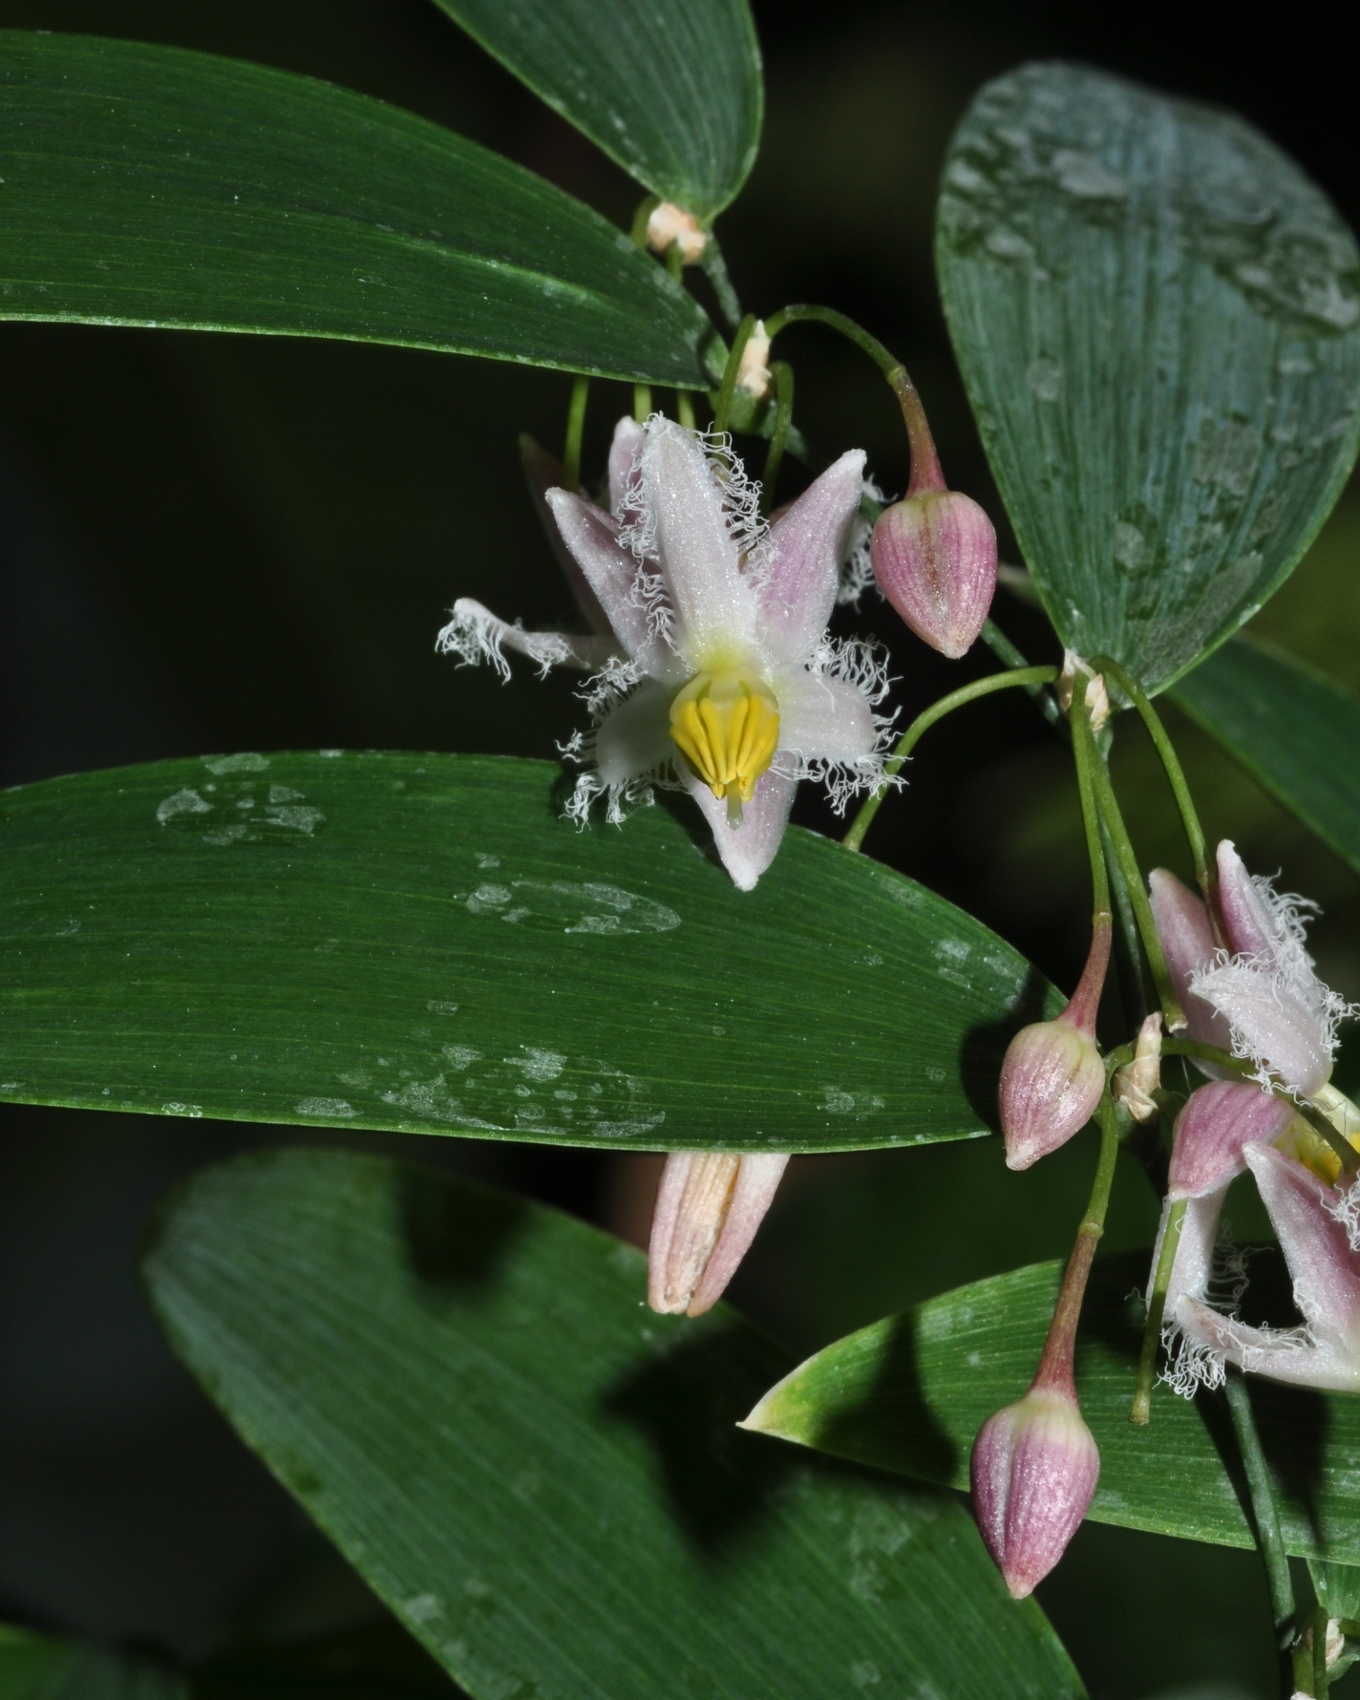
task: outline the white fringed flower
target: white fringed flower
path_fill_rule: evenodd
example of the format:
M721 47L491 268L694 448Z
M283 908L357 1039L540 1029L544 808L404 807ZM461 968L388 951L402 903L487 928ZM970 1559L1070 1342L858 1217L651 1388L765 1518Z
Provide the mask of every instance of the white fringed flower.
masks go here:
M642 426L624 418L616 429L609 465L611 513L562 488L547 489L544 498L592 636L525 632L470 600L459 600L436 646L466 662L487 661L506 672L505 649L517 650L545 669L562 663L593 673L583 693L595 723L591 732L574 739L566 753L591 764L578 783L568 812L583 823L594 796L605 795L609 820L621 822L626 805L650 801L652 784L676 784L688 789L705 812L723 863L740 889L752 889L779 849L797 783L806 777L826 785L837 808L882 779L890 722L877 711L889 684L881 658L864 642L832 643L826 631L862 486L864 454L847 452L768 528L758 517L758 494L723 440L706 439L657 415Z

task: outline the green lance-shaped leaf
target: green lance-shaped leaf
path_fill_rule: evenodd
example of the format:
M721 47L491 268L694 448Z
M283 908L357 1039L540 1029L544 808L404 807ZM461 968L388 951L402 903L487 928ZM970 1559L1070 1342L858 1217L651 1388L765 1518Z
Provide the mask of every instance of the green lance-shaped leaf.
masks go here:
M1293 568L1333 503L1355 458L1360 419L1360 260L1353 237L1322 194L1282 153L1242 121L1080 67L1031 64L984 87L959 126L946 163L938 217L937 260L950 329L987 452L1026 560L1063 642L1085 654L1110 653L1154 691L1176 678L1253 614Z
M1057 1262L1035 1265L958 1289L837 1341L808 1360L763 1398L750 1426L796 1442L931 1482L966 1488L973 1437L989 1414L1022 1396L1035 1371L1063 1268ZM1236 1458L1229 1415L1220 1393L1186 1401L1161 1384L1154 1390L1150 1425L1138 1428L1128 1422L1141 1338L1141 1293L1148 1276L1148 1253L1098 1260L1083 1311L1075 1373L1082 1412L1101 1449L1101 1479L1088 1516L1093 1520L1228 1546L1251 1547L1245 1480L1224 1463ZM1360 1398L1285 1387L1252 1378L1250 1391L1265 1451L1272 1466L1286 1543L1292 1553L1360 1563Z
M1173 698L1200 726L1218 740L1263 787L1360 873L1360 701L1351 692L1272 646L1242 637L1226 645L1178 683Z
M657 265L593 211L517 166L434 124L369 98L300 76L178 49L70 36L0 31L0 317L333 337L459 352L643 381L693 386L703 383L711 327L696 303Z
M1002 1051L1015 1026L1062 1002L1022 958L978 922L901 876L797 828L754 893L740 893L700 846L707 836L688 802L580 833L561 817L560 771L548 764L504 758L332 753L185 760L53 780L0 794L0 1098L101 1108L447 1133L604 1147L829 1150L969 1137L989 1125Z
M183 1677L152 1661L105 1652L76 1642L0 1624L0 1700L190 1700L190 1687Z
M175 1199L154 1233L144 1267L154 1307L175 1348L237 1428L398 1616L476 1700L534 1693L546 1700L691 1700L696 1693L777 1695L792 1700L865 1690L889 1700L935 1692L955 1699L1078 1696L1081 1686L1036 1606L1011 1607L964 1511L947 1498L806 1460L735 1429L736 1419L783 1365L782 1353L723 1306L694 1323L647 1312L643 1255L553 1210L377 1157L301 1150L252 1156L199 1176Z
M518 0L511 6L495 0L436 0L439 5L509 69L643 185L706 221L736 197L755 159L764 107L759 47L747 0Z

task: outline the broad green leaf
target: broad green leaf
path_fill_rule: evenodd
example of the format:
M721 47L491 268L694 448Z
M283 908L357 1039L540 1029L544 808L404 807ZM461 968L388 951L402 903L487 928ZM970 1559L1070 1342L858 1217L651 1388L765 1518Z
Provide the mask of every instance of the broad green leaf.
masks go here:
M1360 423L1360 258L1353 238L1320 191L1276 148L1242 121L1078 66L1030 64L985 86L963 119L946 162L937 228L937 261L951 333L981 434L1023 553L1063 642L1085 654L1111 653L1154 691L1175 679L1255 612L1294 566L1333 503L1355 457Z
M1052 1261L964 1287L846 1337L809 1359L761 1400L748 1427L931 1482L966 1488L972 1442L986 1416L1023 1395L1038 1363L1063 1265ZM1158 1384L1148 1427L1128 1423L1141 1333L1139 1294L1147 1279L1148 1254L1098 1260L1083 1315L1076 1359L1081 1409L1101 1449L1101 1478L1089 1515L1097 1521L1230 1546L1251 1546L1244 1485L1223 1462L1236 1456L1223 1397L1203 1394L1190 1403ZM1265 1450L1274 1470L1285 1538L1291 1552L1360 1563L1360 1397L1289 1388L1251 1378L1251 1393Z
M1325 1606L1330 1617L1360 1620L1360 1566L1313 1559L1307 1564L1320 1603Z
M0 1700L189 1700L189 1687L181 1677L157 1664L94 1649L76 1642L0 1624Z
M494 56L643 185L706 221L734 199L755 159L764 107L759 47L747 0L518 0L511 6L492 0L437 0L438 4Z
M375 1156L296 1150L248 1157L197 1177L175 1198L153 1235L144 1268L154 1306L175 1348L237 1428L398 1616L476 1700L534 1693L546 1700L691 1700L696 1693L816 1698L868 1688L885 1700L936 1692L957 1700L1079 1694L1077 1678L1036 1606L1012 1607L964 1511L948 1498L797 1458L733 1427L756 1393L785 1367L782 1353L723 1306L696 1322L647 1312L643 1255L553 1210Z
M702 820L687 800L580 833L561 817L562 775L550 764L503 758L329 752L177 761L48 781L0 794L0 1098L247 1120L308 1122L585 1145L819 1150L908 1144L980 1134L990 1121L1001 1054L1015 1025L1062 1002L1023 959L979 923L902 876L797 829L754 894L739 893L703 848Z
M1177 684L1174 700L1276 798L1360 873L1360 698L1271 645L1241 638L1225 646Z
M271 69L172 48L60 35L0 31L0 317L306 335L400 344L691 387L702 383L711 328L699 307L660 267L593 211L524 170L430 122L344 89Z

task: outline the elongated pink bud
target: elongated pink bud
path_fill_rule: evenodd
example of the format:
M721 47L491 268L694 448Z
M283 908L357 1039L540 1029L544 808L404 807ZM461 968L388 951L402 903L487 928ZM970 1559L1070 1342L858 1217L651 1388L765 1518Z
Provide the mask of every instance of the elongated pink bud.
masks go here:
M1207 909L1201 898L1165 869L1154 869L1148 878L1150 903L1163 952L1187 1020L1187 1036L1194 1041L1224 1049L1231 1049L1231 1033L1226 1021L1207 1000L1190 992L1191 981L1212 965L1217 951ZM1199 1064L1204 1072L1214 1073L1213 1065Z
M884 511L876 523L869 546L873 570L882 593L914 633L949 659L961 658L976 640L989 613L997 582L997 546L994 528L985 511L966 495L945 489L922 489Z
M971 1458L972 1501L980 1532L1014 1599L1023 1599L1055 1567L1090 1506L1099 1479L1100 1459L1097 1445L1081 1415L1071 1380L1066 1384L1035 1386L1022 1400L993 1414L978 1432Z
M785 1153L672 1152L667 1159L655 1204L649 1247L648 1304L662 1314L701 1315L716 1302L735 1273L772 1202L789 1157Z
M998 1100L1008 1168L1021 1171L1066 1142L1091 1119L1105 1086L1105 1067L1095 1043L1095 1019L1109 961L1111 930L1107 919L1094 928L1088 960L1074 997L1056 1019L1025 1026L1010 1042L1001 1068Z

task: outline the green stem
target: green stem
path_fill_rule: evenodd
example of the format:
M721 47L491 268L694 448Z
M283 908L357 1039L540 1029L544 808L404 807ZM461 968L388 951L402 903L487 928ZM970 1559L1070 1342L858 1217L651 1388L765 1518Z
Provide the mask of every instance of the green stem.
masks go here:
M1103 1234L1118 1150L1118 1132L1112 1103L1107 1092L1102 1097L1095 1113L1102 1135L1096 1172L1087 1208L1078 1228L1042 1354L1032 1385L1034 1389L1070 1390L1073 1386L1073 1361L1075 1337L1089 1274L1099 1239Z
M1137 860L1104 761L1096 756L1093 777L1096 796L1132 903L1144 951L1163 1012L1168 1034L1185 1031L1186 1019L1166 962ZM1074 688L1074 697L1084 694L1080 676Z
M701 261L701 265L712 286L720 309L729 327L735 329L741 321L743 316L739 299L732 283L716 233L709 229Z
M639 205L635 212L630 231L631 240L638 248L646 250L647 244L647 230L651 215L660 203L659 197L653 195L645 198Z
M726 433L728 426L737 376L744 351L756 324L755 316L749 313L740 321L725 367L714 410L714 431L720 433Z
M899 772L922 735L939 720L957 708L996 691L1019 686L1027 688L1056 680L1059 669L1051 667L1023 667L1015 671L990 676L962 687L940 699L925 710L914 720L898 743L892 757L885 766L885 780L864 802L842 841L842 848L858 852L868 828L891 787L890 782Z
M1142 1340L1136 1387L1129 1415L1130 1424L1145 1425L1150 1421L1150 1405L1166 1301L1176 1250L1179 1243L1187 1201L1182 1199L1173 1202L1168 1213L1148 1304Z
M1028 667L1029 663L1020 651L989 617L984 623L981 637L1006 668L1018 669ZM1035 684L1025 688L1052 727L1065 730L1065 724L1062 712L1053 692Z
M1108 656L1100 655L1091 660L1092 667L1109 677L1136 707L1160 757L1179 810L1191 852L1197 881L1212 913L1215 907L1213 870L1208 858L1206 841L1181 764L1163 723L1145 692L1123 667Z
M1264 1562L1278 1644L1283 1651L1292 1637L1295 1605L1287 1555L1267 1463L1260 1443L1245 1377L1231 1365L1226 1369L1225 1392L1234 1431L1245 1469L1251 1500L1257 1543Z
M1109 884L1101 835L1100 811L1098 805L1097 775L1101 766L1082 689L1078 687L1073 692L1068 716L1083 824L1092 876L1095 912L1110 916Z
M792 368L786 362L772 362L770 369L776 396L775 419L769 443L762 482L760 508L762 516L767 515L770 509L792 419L794 392L794 376Z
M674 241L666 248L664 257L667 268L672 278L678 283L682 283L683 275L683 259L679 243Z
M1312 1615L1312 1693L1315 1700L1327 1700L1329 1689L1326 1652L1328 1617L1325 1607L1317 1604Z
M636 422L640 424L645 422L652 412L652 398L650 385L640 384L634 384L634 417Z
M846 315L833 309L807 304L794 304L785 308L766 321L766 333L772 341L788 323L812 321L824 324L844 335L874 361L897 397L906 426L911 454L911 471L907 492L908 497L924 490L940 491L946 488L932 436L919 395L904 365L874 336Z
M685 429L693 431L696 427L696 420L691 393L684 390L676 390L677 416L679 422Z
M574 381L569 405L563 459L563 487L571 492L579 489L582 441L590 383L589 377L578 376Z
M1127 1026L1139 1027L1147 1013L1137 926L1127 884L1103 819L1100 823L1102 847L1111 887L1116 925L1116 960L1119 988Z

